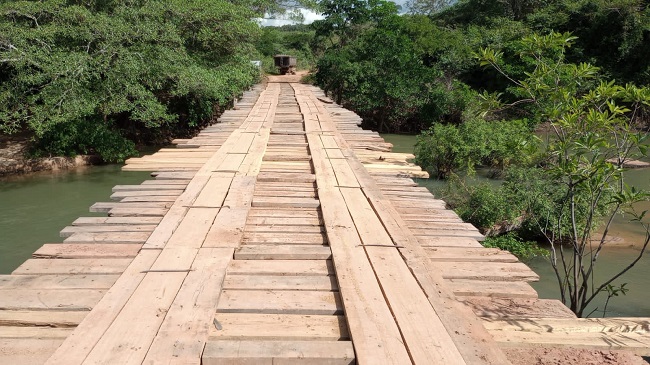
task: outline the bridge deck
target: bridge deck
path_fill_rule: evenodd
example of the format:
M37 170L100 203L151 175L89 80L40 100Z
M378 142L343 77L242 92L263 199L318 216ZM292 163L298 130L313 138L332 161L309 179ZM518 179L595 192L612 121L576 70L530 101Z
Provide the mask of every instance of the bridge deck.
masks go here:
M265 364L342 364L425 363L454 364L508 364L501 346L549 344L548 325L569 334L590 327L589 347L632 348L641 353L648 348L647 327L634 320L614 322L580 322L557 301L541 300L527 283L538 276L508 252L484 248L477 242L483 237L408 176L423 176L419 168L405 161L411 156L389 152L390 148L376 133L360 130L356 115L330 102L317 88L296 83L271 83L248 93L233 110L192 140L177 140L178 148L161 150L154 155L128 161L125 169L155 171L155 179L133 186L115 186L111 203L96 203L91 209L109 217L82 217L61 232L65 242L45 245L11 275L0 277L0 363L95 364ZM612 343L593 328L619 328L624 325L632 329Z

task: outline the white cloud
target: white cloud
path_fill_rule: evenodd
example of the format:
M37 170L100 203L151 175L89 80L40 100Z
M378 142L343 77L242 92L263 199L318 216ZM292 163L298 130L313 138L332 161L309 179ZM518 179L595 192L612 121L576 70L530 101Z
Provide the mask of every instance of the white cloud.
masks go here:
M258 20L262 26L279 26L293 24L297 24L300 23L286 18L282 18L270 19L266 18L262 19L258 19ZM302 14L304 18L304 22L301 24L310 24L316 20L320 20L325 18L320 14L307 9L299 9Z

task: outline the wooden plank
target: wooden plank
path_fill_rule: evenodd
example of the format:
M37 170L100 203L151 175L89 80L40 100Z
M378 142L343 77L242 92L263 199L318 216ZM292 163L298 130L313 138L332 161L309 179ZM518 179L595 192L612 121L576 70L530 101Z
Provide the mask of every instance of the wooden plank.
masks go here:
M315 181L315 177L313 174L299 173L289 173L267 172L260 172L258 176L258 181L269 182L288 182L286 183L295 182L299 182L312 183Z
M124 191L119 191L115 192L110 196L111 200L121 200L125 198L134 197L143 197L164 196L168 196L177 197L184 191L179 189L167 189L165 190L154 190L146 191L148 190Z
M342 159L331 159L330 162L334 170L336 176L337 182L338 187L358 187L360 186L354 173L350 167L347 161Z
M483 262L479 263L469 262L435 262L436 268L442 272L443 278L450 279L471 279L497 281L535 281L539 280L539 276L527 266L520 262Z
M247 245L239 248L235 251L235 259L240 260L325 260L331 258L331 251L328 246L308 245Z
M422 247L467 247L465 248L474 247L479 248L483 246L476 240L476 238L463 236L464 237L444 236L440 236L436 237L432 236L415 236L417 240Z
M164 363L172 359L179 363L199 363L202 351L209 335L209 328L214 328L211 324L220 294L221 287L217 284L222 283L226 268L232 258L233 250L226 248L212 248L210 249L200 249L192 266L193 271L189 273L182 285L146 355L143 363Z
M570 333L580 334L587 333L650 333L650 318L626 317L620 317L618 318L533 318L503 320L486 318L483 321L484 326L491 331L514 331L544 333L548 332L569 334Z
M25 327L38 327L61 328L75 328L88 313L84 311L68 310L58 310L0 310L0 326Z
M147 240L151 233L152 232L81 232L77 233L73 233L64 240L65 243L72 243L76 242L89 243L93 242L102 243L138 243L142 244Z
M121 203L148 202L173 202L176 200L177 196L135 196L131 197L126 197L119 200Z
M411 363L410 358L404 347L398 327L392 319L392 314L385 301L370 264L367 260L352 220L340 192L331 188L335 183L333 171L324 164L327 160L323 157L323 150L319 150L311 141L315 136L308 135L318 181L322 212L335 264L340 293L345 309L346 316L358 363Z
M412 275L396 248L370 246L365 248L384 293L410 354L415 363L422 363L431 362L445 364L464 364L465 361L435 311L422 291L418 283ZM360 189L342 188L341 191L363 243L369 245L375 244L384 245L393 245L392 240L385 230L378 228L383 226Z
M320 203L318 199L309 198L293 197L282 197L260 196L255 196L252 203L252 207L258 207L265 208L263 207L282 208L316 208L320 206Z
M108 289L113 285L119 276L118 274L96 275L76 275L0 275L0 289L28 288L33 289Z
M255 216L254 214L255 210L252 210L247 220L246 225L249 226L265 225L272 226L297 226L295 227L304 226L318 226L322 225L322 220L318 218L302 217L271 217Z
M244 313L219 313L214 316L222 328L218 329L212 326L210 330L210 340L242 339L249 340L330 340L334 341L349 340L349 334L344 316L319 315L272 314Z
M159 254L159 250L145 250L139 254L94 308L75 329L65 341L45 364L63 364L68 365L81 364L112 323L143 279L145 275L142 271L148 270Z
M183 219L178 226L167 243L166 247L188 247L197 248L201 247L206 236L220 209L218 208L190 208Z
M0 339L18 339L22 340L25 339L65 339L73 330L69 328L58 328L36 327L0 327Z
M107 214L111 217L163 217L167 213L168 209L164 208L112 208Z
M300 218L317 219L321 217L320 212L316 209L311 208L309 209L276 209L260 208L250 209L250 217L261 217L284 218Z
M142 362L152 341L158 330L170 306L187 274L183 272L149 272L144 278L124 307L88 355L84 363L127 364Z
M116 208L169 208L172 204L168 202L133 202L129 203L120 201L118 202L98 202L92 205L89 210L91 212L96 212L105 213L110 212L111 209Z
M221 340L208 343L202 358L202 365L219 365L232 364L251 365L256 364L263 365L308 363L314 365L350 365L355 363L355 354L351 343L347 341L259 341Z
M144 232L149 233L153 231L156 227L156 225L99 225L95 226L89 225L83 226L69 226L60 231L60 237L69 237L76 233L86 233L109 232Z
M19 365L26 365L41 364L45 362L56 349L60 346L64 339L60 338L35 339L33 338L22 338L20 339L0 339L0 352L2 360L4 364Z
M305 244L322 245L327 243L327 236L322 233L290 233L268 232L245 232L243 239L243 241L247 243L266 244L278 243L279 244Z
M165 184L156 184L158 185L150 184L145 185L117 185L112 188L112 192L125 191L145 191L166 190L170 190L170 186Z
M215 207L221 207L232 182L232 177L218 175L216 176L212 176L195 201L194 200L193 206Z
M47 258L51 259L58 258L72 259L93 258L131 258L136 256L140 249L141 245L135 244L62 244L45 244L32 254L32 258L38 258L43 259Z
M254 274L254 275L242 275L228 275L224 281L223 285L223 289L251 290L299 290L322 291L333 291L338 290L336 279L332 276L289 276L267 275Z
M278 233L320 233L324 231L324 227L320 224L312 225L269 225L265 224L255 225L250 224L250 220L247 219L247 226L245 227L248 232L255 232Z
M161 221L162 217L81 217L72 222L72 226L97 225L144 225L157 224Z
M498 281L477 280L459 279L451 279L449 287L451 288L456 296L468 296L491 297L518 298L537 298L538 294L528 283L519 281L510 282Z
M507 251L501 250L497 248L481 248L449 247L426 247L425 251L431 261L443 261L448 262L452 261L461 262L482 262L486 261L491 262L509 262L513 263L518 262L518 259Z
M14 289L10 290L0 290L0 310L57 310L90 311L95 304L103 297L105 290L89 289L58 289L54 290L42 289Z
M90 259L67 259L63 260L57 259L29 259L11 273L14 275L28 275L43 274L47 275L62 274L121 274L131 262L132 258L94 258Z
M232 275L295 275L299 276L312 275L333 275L334 272L331 260L234 260L230 265L227 272Z
M243 161L246 156L246 153L236 153L232 152L227 154L225 160L220 163L213 171L216 172L231 172L233 173L238 171Z
M248 216L249 208L240 208L227 206L221 209L215 219L214 222L206 236L203 247L230 247L234 248L239 247L241 241L244 234L243 230Z
M574 333L546 333L515 331L497 331L498 337L495 338L500 346L509 347L549 347L572 348L580 348L596 350L624 350L629 351L641 356L650 356L650 337L648 334L630 333L623 334L617 333L582 333L578 336Z
M515 319L528 318L540 318L547 317L552 313L553 317L562 318L576 318L575 314L572 312L558 300L550 299L520 298L500 298L478 297L464 297L459 299L470 308L477 316L485 318Z
M279 314L332 315L339 315L343 313L343 308L338 293L323 291L282 291L268 290L264 291L254 290L223 290L219 302L217 310L218 313L256 313Z

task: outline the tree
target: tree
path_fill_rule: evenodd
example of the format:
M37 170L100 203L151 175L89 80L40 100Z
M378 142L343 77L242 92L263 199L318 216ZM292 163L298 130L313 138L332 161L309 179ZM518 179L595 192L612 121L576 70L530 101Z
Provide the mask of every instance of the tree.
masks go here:
M163 141L173 133L186 133L210 122L215 110L222 108L235 96L255 81L256 71L246 57L259 30L249 9L223 0L190 0L96 1L82 2L45 0L41 1L6 1L0 6L0 132L9 133L24 131L31 133L42 154L69 155L79 153L98 153L107 161L120 161L135 153L134 142Z
M588 305L600 294L610 290L611 284L641 260L650 241L650 225L644 212L635 212L634 203L648 199L650 195L626 184L624 166L627 161L647 156L647 134L635 128L640 111L650 106L650 90L632 85L619 86L612 82L593 82L598 74L598 68L585 63L577 65L565 62L566 49L576 40L569 34L552 33L545 36L534 35L523 39L520 45L520 57L530 59L534 65L525 80L514 80L508 75L522 99L509 105L499 105L498 96L484 94L485 101L498 108L530 104L539 109L539 116L549 123L553 132L548 145L549 158L543 170L555 192L559 187L561 194L548 197L552 200L552 211L532 218L538 223L538 228L551 245L551 262L557 278L562 299L577 316L584 316ZM646 230L646 237L636 258L618 273L599 283L595 283L594 274L597 268L597 261L608 241L609 228L615 215L626 213ZM483 48L478 56L482 65L490 66L502 73L501 52Z

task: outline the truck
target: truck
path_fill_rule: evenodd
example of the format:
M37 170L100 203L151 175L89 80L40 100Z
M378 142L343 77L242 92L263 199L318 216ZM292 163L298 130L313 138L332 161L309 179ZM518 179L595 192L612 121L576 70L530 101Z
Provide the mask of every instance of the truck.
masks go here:
M274 61L275 65L279 70L281 75L292 74L292 75L296 73L296 69L297 61L296 57L288 55L279 54L274 56Z

